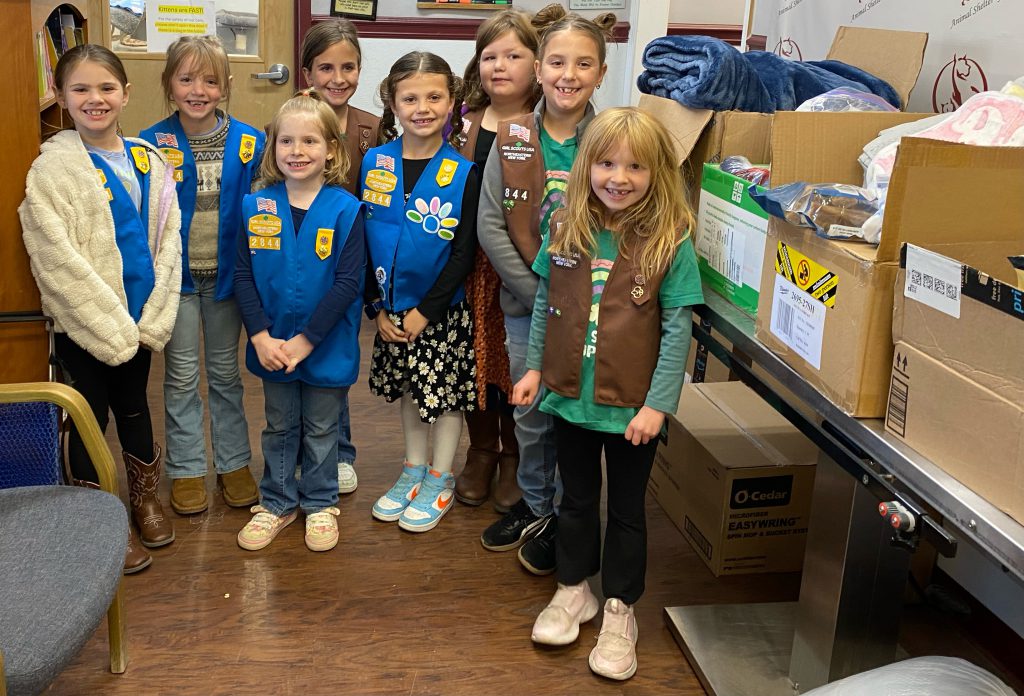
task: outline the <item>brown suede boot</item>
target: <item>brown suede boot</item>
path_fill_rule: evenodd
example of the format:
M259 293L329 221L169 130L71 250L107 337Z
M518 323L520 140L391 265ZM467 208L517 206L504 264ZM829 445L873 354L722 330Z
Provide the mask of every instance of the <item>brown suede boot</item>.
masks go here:
M493 497L495 511L503 514L507 513L515 503L521 499L522 493L517 482L517 475L519 459L518 442L515 435L515 424L513 415L502 411L500 418L500 435L502 450L498 460L499 464L498 478Z
M172 523L164 514L157 492L161 468L161 448L154 443L154 458L152 462L147 463L126 452L122 452L126 468L129 485L129 499L132 519L138 527L140 541L144 546L152 548L163 546L174 542L175 534Z
M218 474L217 479L226 504L232 507L248 507L258 501L259 491L248 466L244 466L234 471L223 474Z
M456 479L455 494L456 499L465 504L475 506L482 504L490 495L492 482L498 463L499 429L499 412L495 410L475 410L465 412L465 418L468 428L470 443L464 468Z
M152 563L152 558L146 550L140 545L135 537L135 531L129 520L129 534L123 566L123 574L127 575L135 573L148 567ZM99 484L88 481L76 479L71 479L72 485L99 490L100 488Z
M205 477L173 478L170 499L171 508L180 515L188 515L204 512L208 507L208 498L205 488Z

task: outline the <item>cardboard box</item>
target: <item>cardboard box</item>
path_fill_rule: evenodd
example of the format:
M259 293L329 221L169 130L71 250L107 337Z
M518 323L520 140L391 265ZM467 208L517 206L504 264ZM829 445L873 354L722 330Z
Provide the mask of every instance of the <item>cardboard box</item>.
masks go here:
M893 333L896 344L892 363L891 388L886 418L886 429L1013 518L1024 524L1024 287L1018 286L1006 257L1024 248L1024 237L1013 243L989 246L986 271L910 245L904 252L896 285Z
M721 170L719 164L704 164L701 187L695 248L701 277L705 284L748 314L756 314L769 215L747 193L751 182Z
M684 386L677 415L668 421L667 433L659 447L648 488L715 575L796 571L801 569L818 449L749 388L738 382Z
M756 326L756 337L845 412L857 417L885 417L893 349L892 332L893 290L901 245L907 241L984 268L993 248L1004 248L1024 238L1024 196L1009 196L1004 192L1024 190L1024 148L983 147L904 137L890 183L880 246L827 240L777 219L770 220ZM773 183L779 185L799 180L858 184L861 174L855 155L880 130L917 117L909 114L868 114L778 113L773 128Z
M771 163L771 136L773 120L771 114L693 109L672 100L641 94L639 107L652 113L669 131L675 142L677 158L681 166L692 206L697 209L703 166L706 162L718 163L726 156L743 155L752 162ZM827 57L859 67L887 81L896 90L905 106L920 73L928 38L926 33L843 26L838 29Z

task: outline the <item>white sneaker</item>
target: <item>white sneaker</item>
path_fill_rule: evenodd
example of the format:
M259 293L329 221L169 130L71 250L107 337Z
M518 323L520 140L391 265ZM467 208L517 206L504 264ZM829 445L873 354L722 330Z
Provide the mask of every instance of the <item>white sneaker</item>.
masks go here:
M592 671L609 679L624 680L631 678L635 674L637 667L636 645L637 637L637 626L632 606L624 604L621 600L613 598L606 601L602 626L596 646L589 655L589 665Z
M585 580L577 585L569 586L559 583L553 598L537 618L534 624L531 639L536 643L559 646L570 644L579 637L579 625L593 619L599 608L598 601L591 591L588 582Z
M339 493L344 494L352 493L357 489L358 483L357 475L353 467L352 463L339 461L337 465L338 469L338 481Z

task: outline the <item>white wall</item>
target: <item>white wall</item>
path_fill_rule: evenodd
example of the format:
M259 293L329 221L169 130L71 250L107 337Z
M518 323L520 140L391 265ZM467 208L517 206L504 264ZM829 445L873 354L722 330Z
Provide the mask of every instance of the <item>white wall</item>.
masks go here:
M487 15L487 11L475 10L421 10L416 8L415 0L378 0L377 17L428 17L451 18L480 18ZM592 17L607 11L615 12L621 20L628 19L632 4L642 3L642 0L625 0L625 9L605 10L584 10L578 12L583 16ZM532 12L536 11L551 3L553 0L514 0L514 7ZM328 14L331 0L312 0L311 5L313 15ZM569 0L562 0L562 4L568 9ZM716 2L734 2L737 0L716 0Z
M670 23L711 24L742 24L745 5L745 0L715 0L711 2L707 0L671 0L669 19Z

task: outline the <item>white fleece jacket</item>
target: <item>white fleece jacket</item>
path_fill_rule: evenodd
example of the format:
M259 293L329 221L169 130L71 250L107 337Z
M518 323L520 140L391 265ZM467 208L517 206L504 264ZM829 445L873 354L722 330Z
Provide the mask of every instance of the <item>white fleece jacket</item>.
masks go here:
M138 325L129 314L122 276L122 259L115 240L115 229L109 202L94 165L76 131L62 131L45 142L27 177L25 200L19 208L24 242L30 258L31 269L40 291L43 311L54 319L54 330L63 332L101 362L116 366L134 357L140 344L159 352L168 341L176 319L181 281L180 215L173 180L173 169L152 145L132 137L125 140L134 145L144 145L149 153L151 183L148 200L148 240L154 263L155 286L145 304Z

